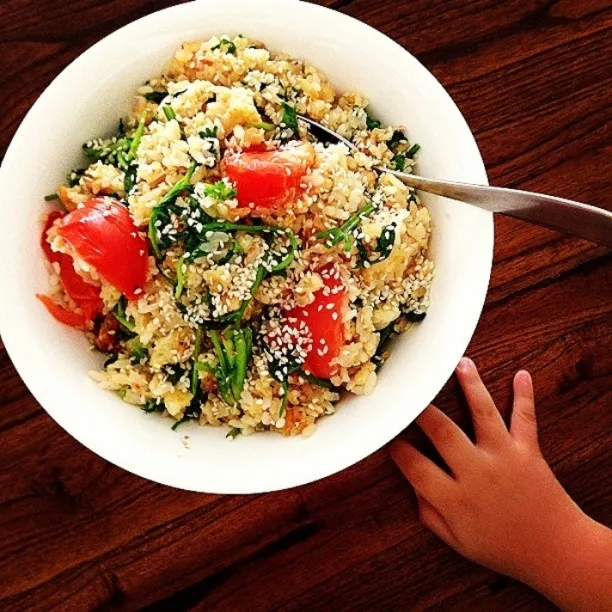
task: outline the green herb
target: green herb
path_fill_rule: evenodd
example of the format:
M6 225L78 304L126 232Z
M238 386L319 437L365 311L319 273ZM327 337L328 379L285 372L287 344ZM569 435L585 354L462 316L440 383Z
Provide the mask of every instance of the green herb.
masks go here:
M223 201L234 198L236 195L236 190L234 189L223 180L220 180L213 184L206 184L204 187L204 191L205 195L219 201Z
M366 110L366 125L369 130L372 130L376 128L380 128L382 124L371 115L367 109Z
M377 250L380 254L378 261L388 258L392 251L395 244L396 234L396 223L392 223L383 229L377 243Z
M111 353L105 360L103 364L104 368L105 368L118 360L119 355L115 353Z
M418 322L422 321L425 317L426 316L426 312L417 313L415 312L410 311L408 312L404 312L403 315L406 319L407 321L412 322Z
M290 246L286 255L281 260L277 262L278 254L271 251L268 253L269 273L272 274L277 274L285 270L293 261L298 250L297 240L293 232L287 229L282 230L277 228L276 231L280 234L286 235L289 238Z
M134 158L137 150L139 146L144 132L147 115L146 111L143 111L140 118L137 128L132 139L127 153L125 157L127 163L131 162Z
M187 172L166 194L157 204L153 209L149 221L148 230L148 234L155 256L159 259L162 257L157 238L156 222L163 211L165 206L171 202L183 191L191 189L190 181L196 167L195 161L190 167Z
M383 355L387 346L388 342L395 332L394 327L395 323L393 321L379 332L379 343L376 351L371 361L375 364L377 369L382 365L383 361Z
M295 133L299 132L298 131L298 126L297 113L296 108L285 102L283 102L283 113L281 121L281 126L291 130Z
M405 154L406 157L412 159L420 149L420 144L416 143L411 146L411 147Z
M391 139L387 143L388 149L395 149L396 146L403 142L407 142L407 139L404 133L400 130L395 130L392 135Z
M147 349L143 347L138 337L133 337L124 344L130 353L131 359L132 364L137 364L142 362L142 360L148 358L149 353Z
M216 330L209 331L209 336L212 342L220 364L223 369L226 370L228 369L229 365L220 340L220 336Z
M165 409L164 401L160 398L154 398L156 399L151 399L147 401L145 405L141 406L141 410L147 413L159 412L163 412Z
M124 151L117 151L116 155L117 163L118 167L123 170L125 170L128 168L128 164Z
M328 380L319 378L311 374L306 374L303 369L298 371L299 376L308 381L321 387L328 389L332 389L333 387L332 383Z
M226 38L222 38L219 43L211 48L211 50L222 49L224 46L227 47L224 52L228 54L235 54L237 50L236 45L230 40Z
M53 201L59 199L59 195L57 193L54 193L44 196L44 200L47 201Z
M220 221L213 221L204 225L200 233L205 233L209 231L223 231L227 232L238 231L243 231L247 233L260 233L282 231L286 231L280 227L274 226L256 225L238 224L230 222Z
M176 275L177 273L177 282L174 296L177 301L182 294L184 283L184 266L186 267L187 264L184 264L184 258L182 255L177 262Z
M192 420L192 418L186 415L179 420L174 423L171 428L172 431L176 431L180 425L181 425L190 420Z
M331 247L337 245L339 242L344 241L346 250L350 250L352 242L350 234L360 223L362 219L372 213L375 209L374 203L370 202L360 209L345 222L342 226L315 233L315 237L319 239L326 239L326 244Z
M249 297L243 301L239 309L231 313L225 314L225 320L230 321L241 321L241 320L251 301L266 275L266 270L264 266L260 266L257 271L255 281L251 288Z
M234 346L236 352L234 364L235 370L232 380L232 392L236 401L239 401L245 384L247 371L247 364L250 356L247 352L247 341L243 334L235 333ZM246 328L250 331L250 328Z
M245 385L248 364L252 353L252 332L249 326L244 328L230 326L221 333L215 330L209 330L208 335L212 342L219 363L212 367L212 372L217 380L218 386L224 401L230 405L240 402L241 395Z
M266 260L262 266L262 274L278 274L287 268L293 261L296 255L298 247L297 240L294 234L289 230L274 226L237 224L223 221L214 221L207 224L203 225L200 231L200 236L205 236L210 232L230 232L241 231L252 234L263 233L267 233L287 237L290 244L286 254L282 253L277 253L271 250L268 252ZM202 241L200 244L190 249L190 261L207 252L206 241ZM251 293L253 294L263 280L263 276L253 287ZM234 238L234 245L239 248ZM229 312L230 316L236 314Z
M406 161L405 157L401 155L397 155L392 159L393 169L402 172L405 170Z
M194 352L193 356L194 360L194 365L192 371L191 378L191 382L190 389L191 393L195 395L198 388L198 384L199 378L198 374L199 370L198 367L199 363L198 361L199 355L201 351L202 333L203 333L201 328L198 328L195 335ZM200 365L206 365L205 363Z
M232 233L240 231L252 234L265 234L275 237L284 237L288 239L289 245L278 250L270 248L267 252L257 271L256 278L251 288L249 297L243 301L239 309L206 322L211 326L219 326L240 321L259 287L267 275L281 274L294 261L298 248L296 236L289 230L274 226L240 224L223 221L211 221L200 226L197 235L189 236L185 242L185 251L184 262L190 262L217 250L222 243L228 244L224 255L216 264L221 265L230 261L234 254L242 251L239 243ZM155 208L150 221L150 227L156 228L157 220L162 213ZM177 272L177 280L175 297L177 301L182 293L183 286ZM153 247L159 249L159 245L151 239ZM210 300L209 292L205 297ZM178 308L185 307L179 303ZM210 307L211 313L214 308Z
M222 262L227 263L233 255L235 240L232 236L224 232L214 231L212 232L199 232L196 237L187 240L186 249L187 256L183 259L187 262L191 262L199 258L216 252L225 247L225 243L229 243L223 257L216 263L223 266Z
M126 136L122 136L119 138L115 137L110 139L96 139L89 141L82 146L84 153L88 159L94 162L100 161L105 164L113 165L119 167L125 167L124 157L129 149L132 140Z
M392 223L383 229L380 236L377 241L376 250L379 254L373 259L371 259L367 250L360 239L357 242L357 246L359 254L358 268L366 267L366 264L371 265L382 262L390 256L395 244L396 232L396 223Z
M249 229L243 230L252 233L257 233L256 230L267 232L276 232L288 235L290 242L290 248L287 254L278 262L279 255L271 251L267 255L267 260L258 267L255 281L251 287L249 297L243 301L239 309L235 311L222 316L220 319L224 321L240 321L247 309L254 295L267 275L272 275L280 273L286 269L294 259L297 251L297 241L294 235L290 230L278 228L271 226L243 226Z
M176 115L174 109L169 105L165 105L162 107L165 115L168 121L170 121L176 118Z
M263 121L251 125L251 127L258 129L262 129L265 131L273 131L277 128L274 124L267 122Z
M201 395L197 393L193 398L190 404L186 409L183 416L180 420L173 424L174 425L170 428L174 431L176 431L180 425L191 420L197 420L201 416L202 408L202 402L206 399L201 397Z
M219 126L215 125L211 128L207 128L204 130L199 132L199 136L204 139L209 138L216 138L217 136L218 127Z
M126 171L134 157L145 129L146 115L146 111L143 111L136 129L132 137L125 134L125 127L122 120L120 120L118 136L107 139L96 138L83 144L83 151L88 158L93 161L99 161L105 164L112 165ZM77 185L79 177L84 173L84 169L72 173L69 178L69 182L71 186Z
M161 369L163 373L167 375L169 381L174 385L178 384L183 377L185 373L185 369L181 366L177 364L165 364Z
M171 286L175 287L176 285L176 281L169 276L161 267L162 266L158 266L158 270L160 274Z
M242 248L239 243L234 237L229 237L230 244L225 253L217 262L217 266L222 266L230 262L233 258L235 254L239 252L243 252Z
M384 345L391 337L394 333L394 323L390 323L390 324L381 330L380 333L379 346Z
M124 190L127 197L130 193L134 187L136 183L137 171L138 168L136 164L130 164L125 171L124 176Z
M135 329L135 324L133 320L126 315L125 311L126 305L126 301L125 296L121 296L121 297L113 309L112 312L115 317L122 327L129 333L133 333Z
M153 102L159 105L165 98L168 95L167 92L161 91L152 91L144 94L145 99Z
M241 434L241 429L235 427L230 430L226 436L226 438L233 439L234 439L239 435Z
M79 184L81 177L85 174L85 169L76 169L71 171L71 173L67 175L66 179L69 187L73 187Z
M406 151L395 155L391 161L393 169L403 172L409 159L414 159L415 155L420 149L420 145L416 142ZM390 149L394 149L399 144L403 142L407 144L407 140L404 134L399 131L395 131L391 140L387 143ZM399 137L395 137L399 134Z
M160 252L175 244L182 243L184 247L185 262L190 263L198 257L215 251L219 240L215 241L215 237L208 236L200 231L204 225L215 220L200 208L199 201L191 195L186 200L187 206L183 203L179 205L176 201L168 202L162 209L155 209L151 212L154 217L154 227L157 228L156 235ZM176 286L176 281L172 279L171 283ZM171 232L167 231L172 228Z
M288 379L285 379L281 384L281 388L283 389L283 393L282 397L281 406L279 410L279 418L282 418L285 414L288 401L288 397L289 387Z

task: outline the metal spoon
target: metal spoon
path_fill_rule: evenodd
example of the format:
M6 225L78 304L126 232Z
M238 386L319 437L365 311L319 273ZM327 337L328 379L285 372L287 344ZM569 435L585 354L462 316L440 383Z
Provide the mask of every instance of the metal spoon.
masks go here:
M391 174L410 187L473 205L491 212L499 213L570 234L607 246L612 248L612 212L589 205L553 196L512 189L431 179L378 166L374 170ZM354 144L328 128L305 116L298 114L298 118L325 135L327 139L343 143L351 150L358 151Z

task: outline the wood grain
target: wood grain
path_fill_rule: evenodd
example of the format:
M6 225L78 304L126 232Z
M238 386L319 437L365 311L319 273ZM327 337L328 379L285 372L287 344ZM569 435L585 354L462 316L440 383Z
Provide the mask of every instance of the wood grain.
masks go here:
M24 387L0 343L0 609L5 610L107 610L149 607L154 610L241 610L382 609L494 611L552 610L551 604L525 586L467 562L432 536L417 520L413 494L391 464L384 449L342 473L295 490L256 496L234 497L192 494L153 484L114 467L79 445L50 419ZM493 184L542 191L610 208L612 165L612 72L612 5L606 0L416 0L325 0L320 3L358 18L388 34L418 57L450 91L474 131ZM561 481L580 505L595 518L612 526L612 256L607 249L510 219L497 218L494 268L488 300L469 350L503 411L509 409L511 376L518 367L529 368L535 379L543 450ZM47 0L5 0L0 6L0 158L27 110L59 71L95 41L132 20L178 2L163 0ZM453 380L440 392L437 403L462 425L469 424ZM404 435L420 443L419 432L411 426Z

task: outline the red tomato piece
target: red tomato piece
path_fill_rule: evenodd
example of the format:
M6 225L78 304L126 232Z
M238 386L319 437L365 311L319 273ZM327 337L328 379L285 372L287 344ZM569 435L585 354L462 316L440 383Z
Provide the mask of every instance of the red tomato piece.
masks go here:
M75 328L86 328L87 320L84 315L71 311L54 302L49 296L41 294L36 294L36 297L44 304L48 311L57 321Z
M77 255L97 270L101 276L130 299L136 299L143 289L146 279L148 265L147 242L140 235L130 216L128 209L117 200L105 197L97 197L89 200L84 207L78 208L61 219L58 224L58 233L74 250Z
M41 246L47 258L50 263L58 263L60 271L59 275L65 290L68 295L83 312L84 317L88 320L93 320L97 314L102 310L102 301L100 298L100 289L96 286L86 282L74 269L72 258L66 254L57 252L52 250L47 239L47 232L57 219L63 217L63 213L57 211L53 211L49 215L41 236Z
M237 190L237 199L240 207L248 207L258 211L262 209L279 209L295 201L303 191L300 185L303 177L315 161L314 147L309 143L303 143L295 146L267 151L251 151L227 155L225 162L225 169L228 177Z
M324 287L316 292L314 302L304 307L296 307L286 313L286 321L297 319L298 323L288 323L294 327L299 326L302 322L310 329L312 344L303 366L304 370L319 378L328 379L338 372L338 367L332 360L338 357L344 344L344 327L343 318L348 300L344 286L333 266L327 266L318 271L324 282Z

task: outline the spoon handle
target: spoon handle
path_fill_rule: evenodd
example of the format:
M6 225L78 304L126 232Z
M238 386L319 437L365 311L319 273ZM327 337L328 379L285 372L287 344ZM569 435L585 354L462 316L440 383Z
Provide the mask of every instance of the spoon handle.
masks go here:
M503 214L556 230L565 232L612 248L612 212L585 204L557 197L518 190L480 185L461 183L432 179L381 168L380 170L392 174L409 186L430 193L467 203L489 211Z

